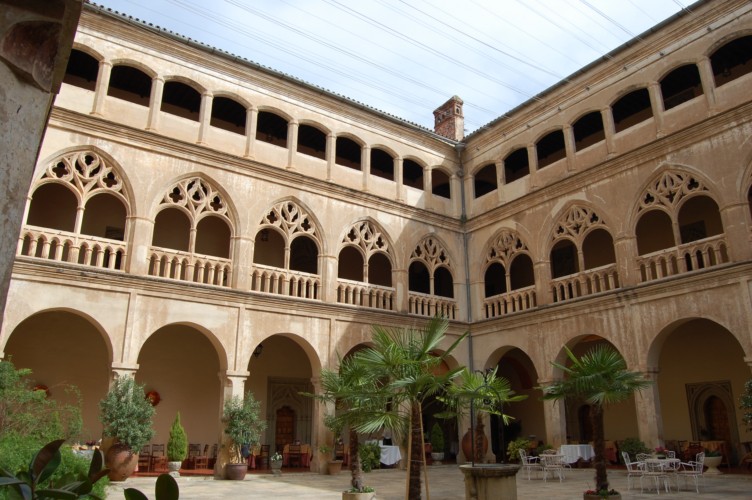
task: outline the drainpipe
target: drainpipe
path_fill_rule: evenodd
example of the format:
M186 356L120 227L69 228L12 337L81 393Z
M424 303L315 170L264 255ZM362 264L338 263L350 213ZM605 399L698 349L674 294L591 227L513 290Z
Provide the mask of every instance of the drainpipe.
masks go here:
M470 271L468 248L468 235L466 229L467 215L466 211L465 178L462 160L462 153L466 146L463 142L455 145L459 169L458 171L460 178L461 214L460 221L462 230L464 253L464 267L466 279L465 287L467 311L467 321L469 326L472 322L471 291L470 285L469 272ZM469 353L468 364L470 371L474 370L473 340L471 330L469 329L468 341L469 347Z

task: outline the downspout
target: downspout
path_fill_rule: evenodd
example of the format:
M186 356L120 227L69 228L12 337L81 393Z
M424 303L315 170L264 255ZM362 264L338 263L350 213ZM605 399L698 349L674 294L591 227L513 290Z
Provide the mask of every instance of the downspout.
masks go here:
M461 207L460 224L462 231L464 254L464 268L466 279L465 287L466 295L467 319L468 326L472 323L471 290L470 286L468 242L468 235L466 229L467 218L466 207L465 184L465 175L462 160L462 153L466 146L463 142L455 145L459 170L458 171L460 178L460 189ZM468 328L468 348L469 352L468 359L468 365L471 371L474 370L473 341L471 330Z

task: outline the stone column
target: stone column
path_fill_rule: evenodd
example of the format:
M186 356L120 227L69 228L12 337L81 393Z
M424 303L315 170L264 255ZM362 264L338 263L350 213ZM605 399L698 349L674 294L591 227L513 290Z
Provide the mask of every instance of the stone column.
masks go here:
M328 182L332 182L333 179L332 174L333 170L336 160L336 136L332 133L328 133L326 140L326 163L327 161L326 180Z
M401 203L405 198L403 192L404 192L403 185L403 160L400 156L393 159L393 163L394 175L396 183L396 187L395 200Z
M659 82L651 82L648 86L648 90L652 109L656 127L656 133L659 138L664 135L664 105L661 88Z
M639 437L648 447L658 446L663 444L664 440L663 429L663 421L658 390L658 368L650 367L646 369L641 369L645 378L654 382L648 387L639 392L634 394Z
M547 255L545 259L534 263L535 288L537 305L549 304L553 302L550 286L551 279L551 274L550 263Z
M461 176L456 174L452 174L449 179L450 187L450 194L452 198L452 204L455 217L456 216L460 216L462 214L461 205L461 189L464 189L462 180Z
M338 273L338 260L336 255L320 255L319 260L319 268L321 271L321 300L324 302L333 303L337 303Z
M565 124L562 129L562 132L564 137L567 171L572 171L576 170L576 152L575 137L573 127L569 124Z
M153 131L158 131L159 125L159 119L165 81L163 77L159 76L155 76L152 80L152 86L151 91L148 117L146 130Z
M504 160L496 160L494 164L496 171L497 193L497 200L499 204L505 203L504 191L503 187L506 183L504 165Z
M716 106L715 85L715 81L711 62L709 57L704 56L699 59L697 63L704 95L705 95L709 110L712 115L715 111Z
M334 449L334 440L330 438L329 433L324 424L324 420L327 413L335 414L333 406L313 398L312 417L312 429L311 444L312 460L309 467L310 469L324 475L327 471L329 459L333 456L331 451L328 455L319 453L319 447L326 444L330 449ZM320 377L314 377L310 380L314 394L321 394L323 390Z
M566 444L566 434L565 401L544 400L543 403L546 438L546 442L556 448L562 444ZM539 380L539 386L550 385L553 381L545 381Z
M102 60L99 65L98 73L95 90L94 102L91 114L98 116L104 115L104 104L109 86L112 64L110 61Z
M213 102L213 93L210 91L204 91L201 96L201 101L199 119L200 126L199 127L199 135L197 143L203 145L207 143L207 137L210 125Z
M424 172L423 179L424 199L426 200L425 205L426 209L431 210L436 210L435 202L436 202L432 187L432 168L427 167L422 171Z
M287 139L288 155L288 160L287 164L286 169L290 170L294 169L294 165L295 157L297 152L298 134L299 124L297 120L291 119L288 123Z
M526 146L528 160L530 180L530 185L531 189L535 188L539 185L538 178L538 166L537 149L535 145L531 143Z
M408 313L409 307L409 278L407 269L392 269L392 284L395 289L394 310L404 314Z
M364 192L368 192L370 184L370 154L371 148L365 144L361 149L361 158L362 180L362 188Z
M613 118L612 110L610 106L601 109L601 113L608 157L611 157L616 154L614 142L615 128Z
M249 158L253 158L254 154L255 140L257 128L258 110L255 106L251 106L246 111L246 140L244 157Z
M749 219L749 205L745 202L725 206L720 211L721 218L728 247L729 257L731 262L738 262L752 259L752 245L750 245L750 235L747 223Z
M138 364L133 364L113 362L111 366L111 373L109 386L111 388L116 379L123 377L127 377L134 378L139 366Z

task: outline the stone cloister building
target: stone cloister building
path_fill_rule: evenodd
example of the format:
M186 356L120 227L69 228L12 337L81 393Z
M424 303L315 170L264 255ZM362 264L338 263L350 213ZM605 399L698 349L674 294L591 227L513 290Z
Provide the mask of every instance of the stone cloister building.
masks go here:
M178 410L192 444L221 442L221 407L226 398L253 390L269 425L263 441L277 447L296 438L313 444L331 441L322 423L325 408L298 393L318 389L320 371L369 341L371 325L420 325L436 313L451 318L451 336L471 331L450 362L479 369L495 366L527 400L504 409L518 421L515 428L486 427L496 455L510 432L554 444L591 439L583 402L542 403L537 387L560 376L549 362L564 359L564 346L580 353L599 342L614 345L630 366L654 380L652 388L606 411L606 439L641 438L649 447L681 441L724 440L732 464L743 442L751 441L737 403L752 364L752 213L752 4L739 0L697 3L464 138L461 98L454 96L435 111L436 129L431 131L285 75L93 5L85 4L63 85L51 113L28 196L0 338L0 355L32 370L35 381L62 399L61 385L71 382L81 390L87 439L101 437L96 407L114 376L131 375L159 395L155 442L164 442ZM447 422L448 451L455 451L464 429Z

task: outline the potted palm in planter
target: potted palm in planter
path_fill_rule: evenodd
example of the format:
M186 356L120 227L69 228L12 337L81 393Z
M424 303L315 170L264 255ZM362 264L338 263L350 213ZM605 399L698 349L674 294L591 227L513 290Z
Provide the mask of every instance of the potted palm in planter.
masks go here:
M432 451L431 453L431 457L434 463L435 464L440 465L442 460L444 459L444 439L443 432L439 424L435 422L431 428L430 439Z
M167 457L169 474L174 477L179 477L179 471L183 461L187 457L188 447L188 443L187 436L184 429L181 424L179 411L176 416L171 428L169 438L167 444Z
M106 397L99 402L100 413L99 417L103 427L104 436L111 438L112 443L105 451L105 465L110 470L109 477L111 481L123 481L133 473L138 463L138 454L143 446L151 440L154 434L152 426L152 419L155 411L149 400L145 396L144 387L136 383L132 377L123 376L116 378Z
M578 358L565 346L566 353L570 361L568 366L554 362L551 364L563 372L564 377L547 386L541 387L544 400L561 400L567 398L584 399L590 406L590 416L592 424L594 443L595 489L586 491L583 498L588 499L603 498L616 499L621 498L619 493L609 488L606 465L604 434L604 406L626 400L635 392L647 387L651 382L643 378L640 373L627 370L626 363L621 355L609 345L598 345Z
M259 443L261 434L266 427L266 423L262 419L260 413L260 402L254 398L253 393L248 391L243 399L237 396L232 397L226 401L224 406L223 421L225 425L224 431L230 440L229 453L229 463L225 465L225 475L227 479L240 480L244 479L247 471L247 463L241 449L246 445L251 448Z

